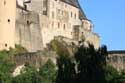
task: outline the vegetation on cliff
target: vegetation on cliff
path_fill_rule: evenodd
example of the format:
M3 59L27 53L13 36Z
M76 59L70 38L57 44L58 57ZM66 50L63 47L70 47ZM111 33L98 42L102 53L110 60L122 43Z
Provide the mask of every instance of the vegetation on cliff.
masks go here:
M27 64L26 66L25 64L25 68L22 73L22 74L19 75L13 78L12 83L51 83L55 80L56 72L55 66L51 60L49 60L45 63L47 64L44 64L44 65L40 67L39 71L31 65Z
M18 50L18 48L14 49L11 48L10 51L6 51L6 50L0 52L0 83L125 83L125 70L123 70L119 72L111 66L106 63L107 54L107 50L106 46L104 46L97 50L94 49L93 45L89 45L89 47L85 47L84 45L79 46L76 51L75 50L74 56L69 56L69 50L65 45L67 44L61 44L61 43L57 41L54 41L53 40L51 48L52 47L54 51L56 51L58 55L57 60L57 65L56 65L50 60L49 60L43 65L38 69L39 68L36 68L30 64L26 63L25 66L26 67L22 70L21 74L15 77L12 76L13 68L14 70L15 65L12 60L11 57L13 54L22 52L26 52L27 51L23 48L20 48L20 45Z

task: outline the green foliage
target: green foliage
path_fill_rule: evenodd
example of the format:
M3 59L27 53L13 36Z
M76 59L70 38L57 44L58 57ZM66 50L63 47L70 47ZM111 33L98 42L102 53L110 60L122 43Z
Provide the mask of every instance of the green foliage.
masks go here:
M19 75L15 77L14 76L12 83L41 83L41 76L40 76L38 71L36 71L36 69L30 65L26 64L28 65L25 65L25 69L21 72L23 73Z
M15 48L10 48L10 50L9 51L5 50L0 51L0 83L11 83L12 77L11 75L13 70L15 66L14 62L12 60L12 55L17 54L15 53L20 53L28 51L19 45L16 45Z
M113 67L109 65L105 66L105 70L104 68L105 72L105 78L108 83L109 83L115 79L119 77L119 72Z
M4 60L8 58L9 56L9 51L3 50L4 51L0 51L0 60Z
M56 77L56 71L54 63L49 59L46 63L47 64L45 64L41 67L39 72L43 79L44 82L45 81L47 83L52 83L52 81L54 81ZM46 80L44 80L44 79L45 79Z
M41 83L41 78L38 73L37 71L29 71L31 72L26 72L14 78L13 79L12 83Z
M73 83L75 75L75 65L71 60L70 58L63 55L60 55L57 59L58 72L56 73L58 74L56 80L57 83Z
M56 73L55 66L51 60L49 60L45 63L47 64L44 64L44 65L40 67L39 71L37 71L37 69L32 66L28 64L24 65L26 66L20 75L17 76L13 78L13 79L12 83L52 83L55 79Z
M0 52L0 83L55 83L53 82L60 83L101 83L125 83L125 70L123 70L120 72L119 72L114 68L111 66L106 64L107 50L108 49L104 46L98 50L95 50L93 46L91 45L87 48L83 46L79 47L77 51L74 55L74 57L69 57L69 53L67 47L66 48L65 44L61 44L61 43L55 40L54 39L51 43L51 47L52 47L54 51L56 51L58 55L57 62L58 71L56 71L56 67L53 62L49 59L44 65L40 67L39 71L34 67L28 64L25 64L25 67L21 74L15 77L12 77L12 72L15 66L11 58L12 56L13 55L19 53L24 53L28 51L20 45L16 45L15 48L10 48L10 50L8 51L4 50Z
M12 77L11 78L11 73L5 72L0 71L0 83L11 83Z
M3 59L11 58L11 56L15 54L24 53L28 52L25 48L20 45L15 45L15 48L11 48L7 51L8 50L4 50L0 51L0 59L4 60Z
M109 83L125 83L125 70L122 70L117 77L115 75L115 78L111 80L111 82Z
M11 78L12 78L11 74L13 69L15 66L11 59L9 55L9 52L5 50L4 50L0 52L0 83L11 83Z
M79 72L78 74L77 74L79 83L82 83L84 81L87 83L93 83L91 82L98 83L105 83L104 71L103 67L107 64L105 64L106 60L105 56L100 54L103 53L99 50L97 51L95 50L93 45L89 45L89 47L87 47L81 46L78 50L75 55L76 61L78 65L77 64L77 68Z
M16 51L15 52L19 53L23 53L28 52L26 48L25 48L20 45L15 45L15 49Z
M24 53L28 52L26 48L25 48L20 45L17 45L16 43L15 48L10 48L9 53L11 55L22 53Z
M58 55L62 55L69 56L69 53L67 48L64 44L59 42L60 41L54 40L52 40L50 44L51 44L52 51L53 49Z

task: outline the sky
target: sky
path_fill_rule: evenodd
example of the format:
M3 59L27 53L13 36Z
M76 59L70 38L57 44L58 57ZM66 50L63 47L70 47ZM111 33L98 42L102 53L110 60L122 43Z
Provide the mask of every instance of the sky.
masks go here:
M100 37L100 41L101 45L107 45L108 50L125 50L125 0L79 0L80 4L88 19L92 21L94 25L93 31L96 33L98 33Z

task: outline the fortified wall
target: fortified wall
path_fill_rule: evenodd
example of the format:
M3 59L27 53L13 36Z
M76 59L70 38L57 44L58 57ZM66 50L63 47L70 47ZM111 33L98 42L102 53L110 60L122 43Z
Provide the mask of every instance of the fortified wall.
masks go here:
M11 47L13 48L15 44L19 44L26 48L29 52L35 52L41 50L43 50L43 48L46 48L47 44L49 44L52 39L53 41L54 37L56 37L61 36L69 38L69 39L77 41L77 42L82 41L83 38L85 41L90 43L94 45L96 49L98 49L100 45L99 40L99 36L92 31L93 26L92 25L91 21L87 18L84 12L81 8L79 4L78 0L2 0L0 3L0 50L7 49L8 49Z
M11 58L13 59L13 60L17 68L17 66L20 66L26 64L27 64L27 63L32 65L36 67L40 67L40 66L45 64L49 59L53 61L54 64L56 64L56 60L57 54L55 52L51 51L40 51L42 52L37 52L25 53L13 55L15 56Z
M35 51L41 50L43 49L43 45L41 31L39 20L39 15L37 13L30 11L22 10L19 8L17 8L16 11L17 11L16 14L16 21L15 36L15 43L18 44L19 44L28 49L28 51L33 52L37 52Z
M118 70L121 70L125 69L125 51L119 50L121 51L117 51L113 50L115 51L109 51L108 54L108 63Z
M14 41L15 29L15 25L16 11L16 0L0 0L0 50L7 49L11 48L9 47L14 47L15 43Z

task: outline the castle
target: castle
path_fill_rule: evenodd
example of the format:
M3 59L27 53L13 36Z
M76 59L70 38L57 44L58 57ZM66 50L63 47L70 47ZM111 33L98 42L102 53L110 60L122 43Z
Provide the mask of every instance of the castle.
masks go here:
M40 50L41 50L53 39L55 38L53 37L61 36L74 40L78 42L84 39L85 41L90 43L93 44L96 49L98 48L100 43L99 36L92 31L93 27L93 25L91 22L86 16L84 12L81 8L79 3L78 0L1 0L0 3L0 50L12 48L16 45L14 44L19 44L28 49L28 51L33 52Z

